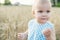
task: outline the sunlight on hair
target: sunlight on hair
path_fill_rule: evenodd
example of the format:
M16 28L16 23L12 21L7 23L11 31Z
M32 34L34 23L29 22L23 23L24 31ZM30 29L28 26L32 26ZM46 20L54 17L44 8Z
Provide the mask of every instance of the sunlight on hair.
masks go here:
M32 9L32 10L36 8L34 7L37 7L39 5L40 6L44 4L49 4L47 5L52 6L51 3L51 1L49 0L33 0Z

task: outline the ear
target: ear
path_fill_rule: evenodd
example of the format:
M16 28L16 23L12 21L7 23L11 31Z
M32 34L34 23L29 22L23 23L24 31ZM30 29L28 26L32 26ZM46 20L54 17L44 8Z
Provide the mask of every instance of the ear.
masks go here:
M32 11L33 17L35 17L35 11L34 10Z
M35 11L33 9L32 14L35 15Z

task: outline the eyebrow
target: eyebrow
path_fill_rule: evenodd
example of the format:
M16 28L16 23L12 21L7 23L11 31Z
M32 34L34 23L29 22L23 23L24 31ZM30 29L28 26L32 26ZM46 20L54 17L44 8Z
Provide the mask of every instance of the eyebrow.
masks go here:
M39 11L44 11L42 10L36 10ZM51 11L49 10L51 9L47 10L47 11Z

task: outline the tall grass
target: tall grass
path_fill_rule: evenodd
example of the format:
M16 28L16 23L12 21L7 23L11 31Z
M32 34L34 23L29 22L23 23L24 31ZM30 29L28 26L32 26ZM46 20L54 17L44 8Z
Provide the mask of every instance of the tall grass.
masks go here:
M17 40L17 33L26 31L28 27L27 26L29 20L33 18L33 16L31 10L31 6L0 6L0 40ZM56 31L57 37L58 40L60 40L59 38L60 34L60 17L59 19L60 15L59 11L60 13L60 8L55 8L57 7L53 8L52 9L52 15L50 21L55 24Z

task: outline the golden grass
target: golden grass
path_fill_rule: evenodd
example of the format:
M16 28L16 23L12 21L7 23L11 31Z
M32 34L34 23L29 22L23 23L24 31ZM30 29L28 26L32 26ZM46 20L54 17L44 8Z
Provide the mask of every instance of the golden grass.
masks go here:
M17 36L16 38L17 34L17 33L26 31L28 27L27 26L29 20L33 18L33 16L31 10L31 6L0 6L0 40L17 40ZM54 23L55 25L56 30L56 34L59 35L57 37L59 38L60 34L60 17L59 19L60 15L60 8L55 7L55 9L53 6L52 11L52 15L50 21ZM60 39L59 39L59 40L60 40Z

